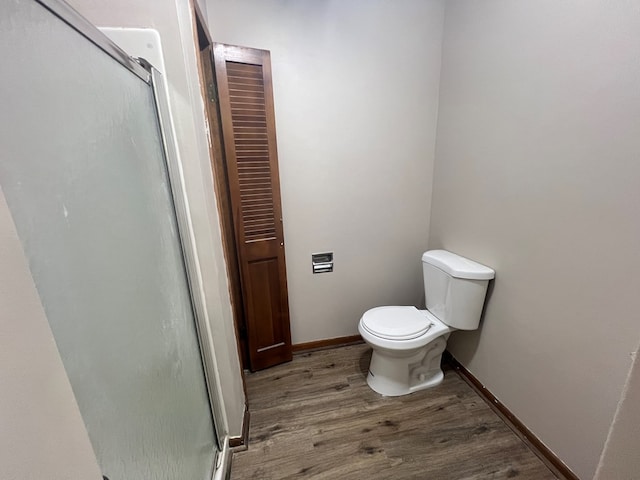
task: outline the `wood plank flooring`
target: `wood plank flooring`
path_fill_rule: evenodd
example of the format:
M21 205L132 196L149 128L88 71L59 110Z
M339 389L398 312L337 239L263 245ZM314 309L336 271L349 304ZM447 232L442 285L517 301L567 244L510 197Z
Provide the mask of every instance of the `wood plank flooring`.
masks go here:
M445 368L445 380L440 386L403 397L384 397L372 391L366 384L366 374L371 353L367 345L362 344L296 355L291 363L246 375L251 417L249 448L233 455L231 480L259 479L264 480L310 478L314 479L369 480L385 479L478 480L500 479L541 480L557 478L454 371Z

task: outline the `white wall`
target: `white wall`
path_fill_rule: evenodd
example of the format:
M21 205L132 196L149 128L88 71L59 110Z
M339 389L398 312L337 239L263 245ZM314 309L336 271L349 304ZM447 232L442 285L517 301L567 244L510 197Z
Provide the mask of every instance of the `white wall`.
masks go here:
M245 400L237 351L217 211L212 175L209 158L204 109L199 82L193 21L189 2L181 0L151 0L133 3L126 0L114 0L107 2L96 0L70 0L70 4L95 25L102 27L135 27L156 29L160 34L164 53L171 108L175 123L179 153L183 166L188 200L190 207L202 280L197 293L204 294L210 328L209 336L214 348L221 391L221 396L226 418L218 419L218 426L231 436L236 437L241 435Z
M101 475L90 441L36 289L4 196L0 189L0 446L0 477L4 479L37 480L75 480L100 479Z
M446 9L434 189L429 248L443 247L496 268L495 285L479 332L453 334L449 346L453 354L581 478L592 478L630 366L630 354L637 348L640 277L640 221L640 161L640 11L636 3L588 0L517 2L502 0L449 0Z
M209 23L214 41L271 51L293 344L357 334L357 323L364 310L383 304L421 304L423 296L420 257L426 246L429 221L443 14L443 1L406 0L391 2L380 0L299 0L208 0ZM332 274L311 275L311 253L334 251L336 268Z

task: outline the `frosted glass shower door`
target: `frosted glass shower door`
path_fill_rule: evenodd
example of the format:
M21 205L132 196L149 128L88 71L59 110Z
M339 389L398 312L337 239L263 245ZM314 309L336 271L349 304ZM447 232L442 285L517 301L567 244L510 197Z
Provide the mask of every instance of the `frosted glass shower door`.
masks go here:
M37 2L22 0L1 0L0 5L0 56L3 60L0 94L0 182L13 216L38 291L102 471L111 480L199 480L210 478L217 449L216 438L161 138L153 91L148 82L118 61Z

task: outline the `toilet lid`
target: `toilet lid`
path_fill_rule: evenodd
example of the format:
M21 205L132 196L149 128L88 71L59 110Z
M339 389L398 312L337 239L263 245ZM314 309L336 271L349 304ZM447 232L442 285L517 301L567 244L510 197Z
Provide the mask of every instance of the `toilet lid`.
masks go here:
M362 318L362 326L373 335L383 338L394 340L407 340L419 337L425 333L432 326L432 322L422 313L417 308L410 306L387 306L374 308L366 312Z

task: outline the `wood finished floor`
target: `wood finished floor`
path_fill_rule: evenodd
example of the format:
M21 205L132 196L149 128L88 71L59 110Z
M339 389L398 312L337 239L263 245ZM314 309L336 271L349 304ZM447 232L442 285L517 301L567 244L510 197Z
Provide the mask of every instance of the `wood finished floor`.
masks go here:
M372 480L379 479L479 480L511 478L518 480L544 480L557 478L454 371L445 369L445 380L440 386L403 397L382 397L368 388L365 377L371 353L365 344L296 355L291 363L246 375L251 417L249 449L233 455L231 480L278 480L295 478Z

